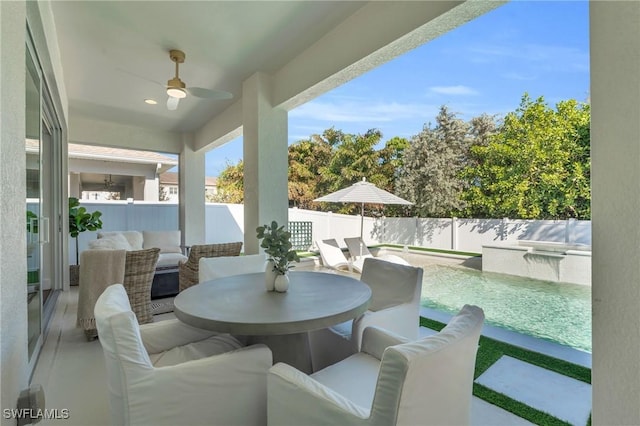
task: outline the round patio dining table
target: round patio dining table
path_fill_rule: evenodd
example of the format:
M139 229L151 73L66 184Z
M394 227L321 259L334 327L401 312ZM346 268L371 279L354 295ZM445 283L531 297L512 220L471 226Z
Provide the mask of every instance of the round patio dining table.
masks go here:
M365 283L347 276L331 273L301 272L289 272L290 281L289 290L283 293L265 291L264 273L243 274L230 276L201 283L183 291L175 299L175 314L178 319L190 325L200 328L246 336L249 344L264 343L273 351L274 362L285 362L307 373L311 372L311 359L308 340L308 331L325 328L354 318L366 311L371 300L371 290Z

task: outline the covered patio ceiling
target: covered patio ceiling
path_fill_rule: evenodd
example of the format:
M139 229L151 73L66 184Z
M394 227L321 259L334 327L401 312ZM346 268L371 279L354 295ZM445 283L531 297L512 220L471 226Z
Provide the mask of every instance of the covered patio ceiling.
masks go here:
M90 1L54 1L50 5L59 46L62 71L69 107L69 141L180 153L182 141L178 134L193 133L193 150L215 147L242 133L243 83L254 74L263 73L271 79L271 105L289 110L503 3L491 1L371 1ZM180 66L180 77L188 86L223 90L233 94L232 100L210 100L186 96L175 111L167 111L164 85L174 74L174 66L169 57L169 49L180 49L186 53L185 63ZM144 99L157 100L158 105L146 105Z

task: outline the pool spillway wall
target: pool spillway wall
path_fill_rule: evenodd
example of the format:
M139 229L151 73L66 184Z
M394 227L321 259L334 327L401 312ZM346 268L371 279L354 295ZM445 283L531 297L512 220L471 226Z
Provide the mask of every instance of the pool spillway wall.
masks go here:
M507 274L549 281L570 283L591 286L591 251L589 246L551 242L521 240L514 243L499 243L482 246L482 271Z

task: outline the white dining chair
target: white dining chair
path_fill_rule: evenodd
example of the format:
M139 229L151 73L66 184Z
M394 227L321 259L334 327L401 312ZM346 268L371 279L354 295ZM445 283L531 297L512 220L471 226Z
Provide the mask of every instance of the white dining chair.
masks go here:
M131 309L126 291L121 284L114 284L104 290L95 305L96 326L106 362L106 385L109 393L112 425L178 425L207 424L232 425L264 425L266 414L266 377L268 369L272 364L272 352L264 345L243 346L232 336L192 327L176 319L140 325Z
M411 340L416 340L419 336L419 314L423 273L422 268L399 264L376 258L364 258L362 274L360 280L365 283L371 288L372 296L368 311L353 320L341 323L331 327L310 332L309 338L312 355L314 371L335 363L357 352L360 348L363 331L367 326L375 326L383 328Z
M249 273L265 272L266 258L265 254L254 254L256 255L233 256L229 256L206 258L199 259L199 282L203 282L228 276Z
M413 342L377 327L368 327L364 333L361 350L348 358L311 375L307 375L284 363L278 363L269 369L267 405L268 421L269 426L292 425L363 425L469 425L470 418L475 362L484 316L482 309L476 306L465 305L438 334Z

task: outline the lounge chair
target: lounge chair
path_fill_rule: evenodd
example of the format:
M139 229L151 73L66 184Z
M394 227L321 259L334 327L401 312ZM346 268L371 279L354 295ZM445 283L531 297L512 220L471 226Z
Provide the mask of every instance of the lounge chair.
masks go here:
M373 255L365 244L361 237L354 237L350 238L343 238L346 244L353 262L363 262L367 258L373 258ZM375 257L394 263L405 265L411 265L405 260L399 256L388 254Z
M364 260L352 262L345 257L336 240L334 239L327 239L329 240L315 241L320 253L322 260L324 266L338 270L344 270L362 272L362 267Z

